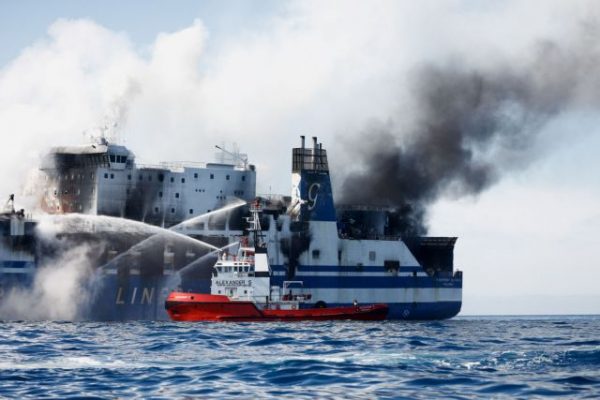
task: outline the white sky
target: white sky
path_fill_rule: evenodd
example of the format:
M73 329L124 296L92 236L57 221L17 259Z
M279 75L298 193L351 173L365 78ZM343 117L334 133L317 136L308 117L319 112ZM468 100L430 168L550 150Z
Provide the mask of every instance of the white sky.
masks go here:
M0 2L0 124L5 142L2 147L0 197L19 190L29 169L37 164L39 154L52 145L83 143L83 132L120 118L120 135L142 161L181 160L210 160L214 144L237 142L259 169L259 192L289 192L290 147L297 145L299 134L317 135L329 151L335 185L349 161L339 143L347 135L355 136L372 120L410 124L412 103L407 91L411 71L420 64L451 59L482 66L504 58L518 63L538 39L562 40L581 21L593 22L600 8L594 1L454 1L408 2L200 2L101 2ZM600 313L600 160L600 120L597 109L568 113L553 121L540 137L534 163L506 175L498 184L476 198L444 199L434 206L430 219L431 235L459 235L455 255L456 264L465 271L463 312L472 314L567 313Z

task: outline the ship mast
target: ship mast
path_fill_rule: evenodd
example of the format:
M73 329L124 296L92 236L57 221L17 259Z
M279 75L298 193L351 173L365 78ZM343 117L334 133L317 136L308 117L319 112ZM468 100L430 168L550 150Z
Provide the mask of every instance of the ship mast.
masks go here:
M255 249L256 248L264 246L261 240L262 236L259 214L262 210L259 199L257 197L250 205L250 210L251 216L247 219L249 226L249 231L252 232L254 244Z

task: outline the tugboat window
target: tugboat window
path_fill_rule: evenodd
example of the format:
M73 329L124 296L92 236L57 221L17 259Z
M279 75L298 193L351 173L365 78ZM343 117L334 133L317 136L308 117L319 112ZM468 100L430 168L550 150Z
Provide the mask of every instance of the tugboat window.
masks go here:
M214 174L210 174L210 179L214 179Z
M181 183L185 183L185 178L181 178Z
M320 250L313 250L312 253L312 257L315 259L319 259L320 255Z

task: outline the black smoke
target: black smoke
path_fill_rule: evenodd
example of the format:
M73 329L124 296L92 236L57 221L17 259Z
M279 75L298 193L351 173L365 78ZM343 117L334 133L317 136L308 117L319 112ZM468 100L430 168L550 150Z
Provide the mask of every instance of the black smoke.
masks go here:
M546 41L538 43L524 59L501 61L486 67L478 67L456 62L421 67L414 74L410 93L416 104L416 123L409 132L401 131L392 123L374 124L360 134L351 146L362 169L347 175L341 187L341 203L386 206L396 210L390 222L404 236L422 235L427 232L427 209L433 202L444 195L461 196L479 194L498 181L506 171L525 166L535 157L535 145L548 122L562 113L579 109L599 109L600 77L598 44L600 37L592 25L585 25L577 41L569 45Z

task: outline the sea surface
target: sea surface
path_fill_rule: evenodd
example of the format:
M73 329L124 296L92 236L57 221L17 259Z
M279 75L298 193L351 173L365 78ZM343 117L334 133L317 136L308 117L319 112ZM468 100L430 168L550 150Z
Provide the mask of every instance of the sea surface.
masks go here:
M21 398L224 398L496 398L600 398L600 316L553 316L549 317L461 317L441 322L399 322L208 323L136 322L119 323L77 322L0 322L0 397Z

